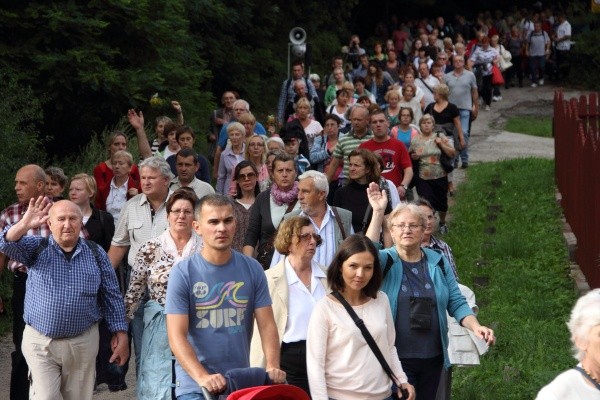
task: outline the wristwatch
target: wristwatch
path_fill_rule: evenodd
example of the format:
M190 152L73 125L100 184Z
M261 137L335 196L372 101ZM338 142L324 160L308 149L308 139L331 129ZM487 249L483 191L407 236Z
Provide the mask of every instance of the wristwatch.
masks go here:
M405 191L408 190L408 186L403 184L399 185L405 189Z

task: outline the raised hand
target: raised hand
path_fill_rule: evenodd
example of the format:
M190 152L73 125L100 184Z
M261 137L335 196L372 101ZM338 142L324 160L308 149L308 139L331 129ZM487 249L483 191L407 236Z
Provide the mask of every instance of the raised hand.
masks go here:
M388 201L387 197L387 193L385 190L381 190L378 184L372 181L367 188L367 194L369 202L374 212L381 211L379 212L384 212L386 208Z
M179 102L174 100L170 102L172 103L171 104L174 109L175 109L178 114L181 113L182 113L182 108Z
M127 115L128 120L133 129L137 131L137 130L144 129L144 119L142 111L140 111L138 115L134 109L129 109Z
M27 227L27 230L37 228L47 223L49 216L49 211L52 205L48 198L44 196L39 196L37 199L31 198L27 209L21 220L23 224Z

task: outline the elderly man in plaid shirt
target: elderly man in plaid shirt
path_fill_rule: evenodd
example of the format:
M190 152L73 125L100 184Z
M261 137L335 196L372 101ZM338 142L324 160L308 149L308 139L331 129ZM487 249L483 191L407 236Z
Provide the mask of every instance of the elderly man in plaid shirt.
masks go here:
M26 212L17 223L6 226L0 235L0 250L11 258L29 266L24 312L25 327L22 342L22 350L29 366L31 380L30 399L92 400L95 381L95 364L99 340L98 322L105 317L109 329L113 335L111 345L113 352L110 361L122 366L129 357L128 338L124 304L121 297L115 272L104 250L93 242L80 238L83 217L80 208L74 203L65 199L52 204L47 198L41 196L30 200ZM52 233L49 238L27 235L28 231L47 225Z

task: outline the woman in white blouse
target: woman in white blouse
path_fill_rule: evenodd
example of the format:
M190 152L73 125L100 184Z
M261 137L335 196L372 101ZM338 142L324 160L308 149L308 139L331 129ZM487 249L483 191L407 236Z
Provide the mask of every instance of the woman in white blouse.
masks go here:
M272 306L281 344L281 367L286 373L288 383L297 386L310 393L307 373L306 350L307 327L315 304L326 295L327 291L325 269L312 259L322 240L315 232L314 228L309 218L297 216L283 221L279 227L274 244L276 249L285 256L278 264L266 271L268 285L270 294L273 302ZM253 367L265 367L265 360L258 331L256 328L251 344L250 362Z
M409 383L400 363L395 346L395 330L388 299L385 293L378 290L382 280L382 272L377 251L369 239L361 235L352 235L341 244L328 270L327 281L330 288L340 294L350 305L363 321L398 381L393 383L386 373L357 326L342 304L332 295L328 295L316 305L309 323L307 339L307 364L311 366L308 374L312 400L343 399L360 399L387 400L392 398L392 383L408 391L408 399L413 400L415 396L414 388ZM398 397L403 398L399 388Z

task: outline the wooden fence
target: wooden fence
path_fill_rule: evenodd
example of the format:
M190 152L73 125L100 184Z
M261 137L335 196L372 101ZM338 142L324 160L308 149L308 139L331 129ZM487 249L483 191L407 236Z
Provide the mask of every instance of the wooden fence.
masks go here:
M600 288L600 116L599 93L594 93L565 101L563 91L555 91L554 104L553 132L555 140L555 174L558 188L562 197L561 204L565 216L577 239L576 260L592 288Z

